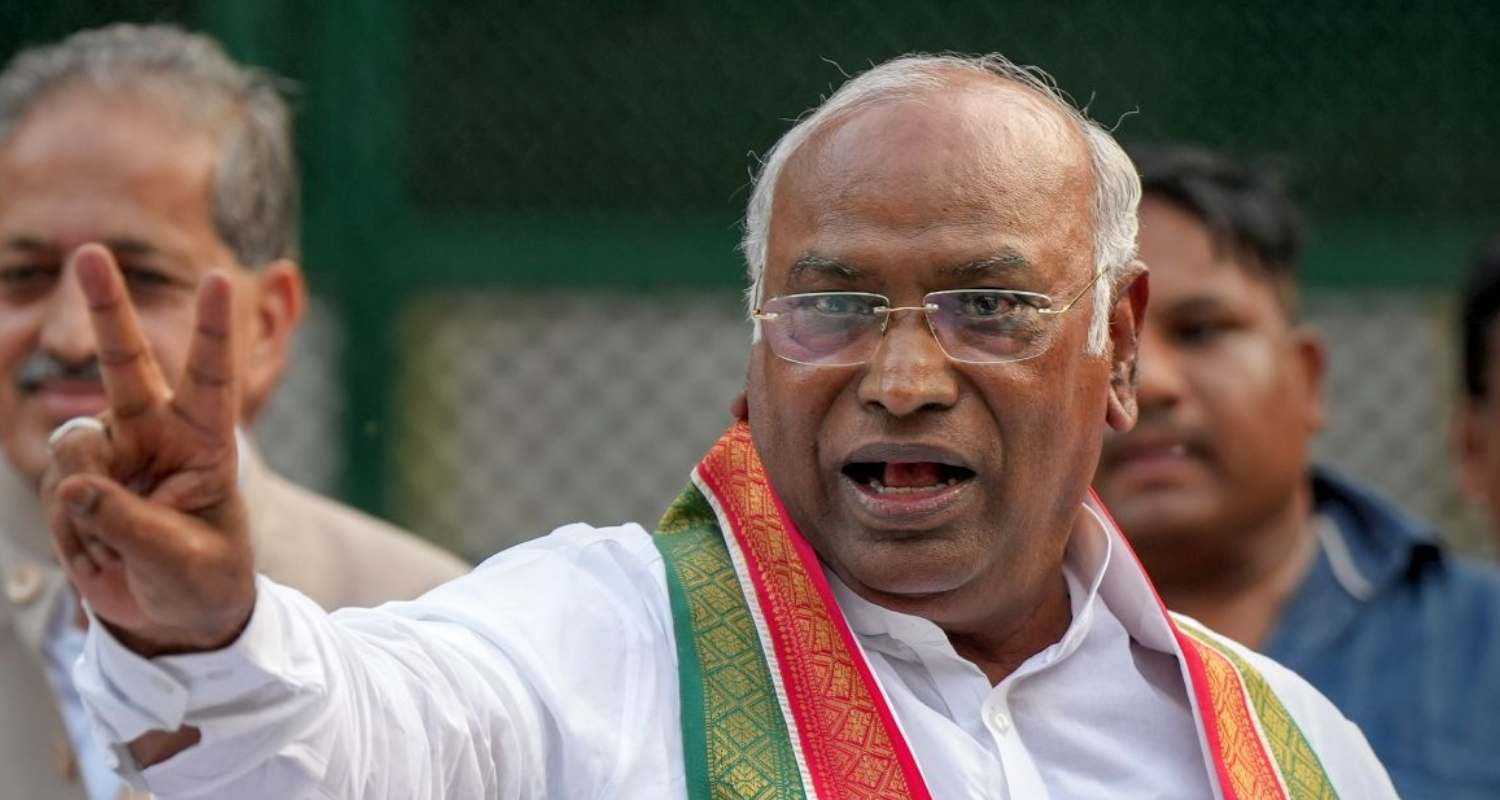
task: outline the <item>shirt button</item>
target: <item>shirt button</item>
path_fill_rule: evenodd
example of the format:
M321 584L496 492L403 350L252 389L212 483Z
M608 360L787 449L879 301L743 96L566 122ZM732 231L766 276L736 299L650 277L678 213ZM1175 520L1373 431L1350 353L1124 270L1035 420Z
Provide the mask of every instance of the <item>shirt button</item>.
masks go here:
M991 713L991 722L996 732L1003 735L1009 733L1011 726L1011 721L1009 716L1004 711L996 710Z
M5 582L5 591L7 598L15 605L27 605L37 599L43 587L44 581L44 575L42 569L34 563L27 563L8 573Z

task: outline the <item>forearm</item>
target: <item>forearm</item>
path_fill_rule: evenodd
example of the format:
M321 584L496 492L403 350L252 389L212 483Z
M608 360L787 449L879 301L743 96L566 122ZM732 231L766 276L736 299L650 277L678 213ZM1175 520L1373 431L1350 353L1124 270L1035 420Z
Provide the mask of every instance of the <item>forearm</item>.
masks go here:
M302 596L262 579L254 616L241 638L224 651L144 660L129 653L103 631L94 631L77 678L102 734L119 751L124 742L144 770L134 777L129 764L121 771L160 797L265 797L270 786L281 796L372 798L518 797L523 795L497 768L494 753L521 746L511 727L524 708L507 708L503 657L481 659L497 667L486 674L462 647L473 644L457 629L423 625L382 611L350 610L331 618Z

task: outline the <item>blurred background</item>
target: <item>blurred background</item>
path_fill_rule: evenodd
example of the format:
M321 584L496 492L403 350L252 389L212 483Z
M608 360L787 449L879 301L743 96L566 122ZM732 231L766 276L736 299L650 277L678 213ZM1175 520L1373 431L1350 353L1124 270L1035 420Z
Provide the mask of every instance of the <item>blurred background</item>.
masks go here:
M293 373L257 432L271 461L294 478L397 521L474 559L568 521L653 523L729 418L728 403L742 382L747 335L741 302L742 264L735 249L751 166L792 120L854 71L909 50L995 51L1043 67L1124 141L1191 141L1280 164L1311 220L1306 312L1332 339L1331 421L1319 453L1441 524L1458 547L1482 549L1478 518L1459 501L1450 464L1448 419L1455 393L1454 292L1472 248L1495 226L1500 169L1500 3L1132 3L715 2L292 2L288 0L8 0L0 5L0 55L110 21L172 21L216 35L234 56L294 80L304 178L306 267L317 297Z

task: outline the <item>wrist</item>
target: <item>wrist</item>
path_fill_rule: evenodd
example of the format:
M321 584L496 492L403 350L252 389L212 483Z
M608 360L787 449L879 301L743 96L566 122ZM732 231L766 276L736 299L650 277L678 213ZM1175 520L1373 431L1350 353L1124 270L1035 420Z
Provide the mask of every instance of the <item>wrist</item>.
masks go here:
M168 656L210 652L226 648L238 640L248 626L254 611L254 594L251 600L241 608L230 614L222 615L220 624L206 625L194 629L162 628L130 630L102 619L97 620L106 626L111 635L129 650L146 659Z

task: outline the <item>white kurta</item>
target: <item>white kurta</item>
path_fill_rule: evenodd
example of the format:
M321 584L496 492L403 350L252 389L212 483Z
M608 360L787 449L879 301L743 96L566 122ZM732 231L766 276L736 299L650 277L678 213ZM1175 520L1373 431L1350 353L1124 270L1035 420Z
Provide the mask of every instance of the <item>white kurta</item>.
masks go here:
M685 794L674 634L662 560L643 528L574 525L496 556L471 574L412 602L326 614L299 594L262 578L252 622L236 644L216 653L143 660L122 647L97 624L92 629L76 678L101 734L116 752L142 731L192 725L202 729L202 743L140 774L121 764L127 779L164 797L265 798L684 798ZM1189 693L1165 622L1142 570L1119 537L1087 511L1069 549L1066 570L1074 617L1065 635L996 686L954 651L935 624L871 605L834 581L835 592L937 798L1201 798L1215 796ZM1357 729L1306 683L1271 661L1245 651L1287 705L1343 798L1394 798L1388 778Z

